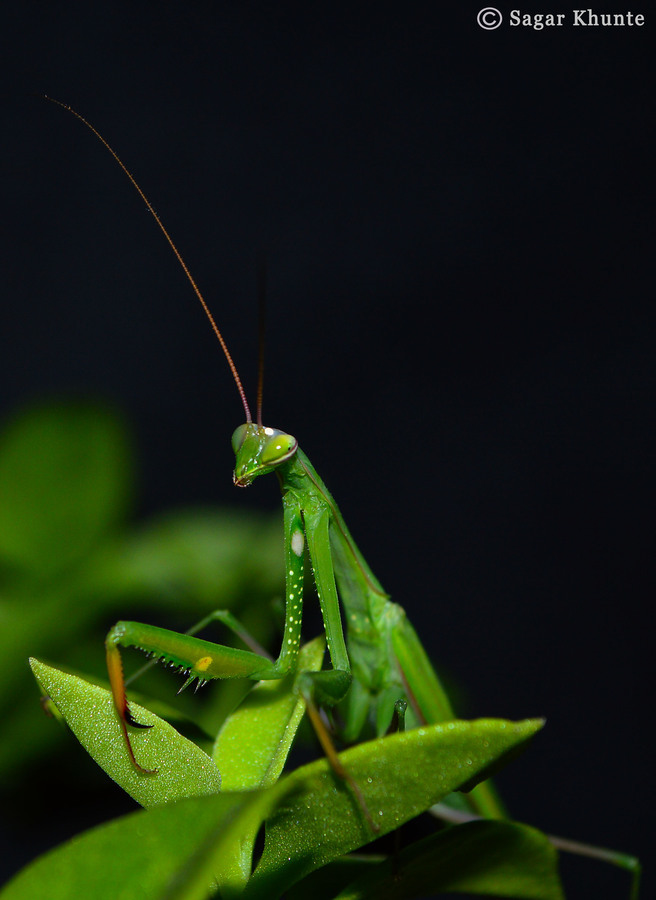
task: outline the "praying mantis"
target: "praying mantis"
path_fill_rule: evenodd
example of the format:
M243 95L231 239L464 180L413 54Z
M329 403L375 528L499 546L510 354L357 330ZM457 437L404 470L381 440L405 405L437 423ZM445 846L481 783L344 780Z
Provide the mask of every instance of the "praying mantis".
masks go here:
M349 775L342 768L317 708L338 708L343 723L339 734L348 744L357 740L368 725L377 737L387 732L396 712L408 705L408 725L433 724L455 718L451 704L417 635L401 606L392 602L357 547L331 494L294 436L263 424L261 365L258 392L257 422L253 421L243 385L227 345L202 294L171 237L140 186L107 141L86 119L67 105L48 98L77 117L106 147L137 191L175 254L222 348L242 404L246 421L233 432L232 445L235 454L234 485L245 488L262 475L275 473L281 488L284 528L285 584L285 617L282 646L276 661L255 650L242 650L142 623L122 621L113 626L106 637L107 666L113 699L127 751L135 769L146 776L157 772L141 765L133 748L130 729L144 727L132 714L126 692L120 648L135 648L188 674L183 688L197 680L200 684L212 679L243 678L255 681L278 680L296 669L301 639L305 552L309 555L322 614L331 667L317 672L301 672L298 685L319 738L334 769L350 783ZM502 808L491 786L484 782L473 789L468 800L475 813L490 817L502 817ZM245 631L231 614L221 611L215 616L243 639ZM345 638L339 601L343 607L348 630Z
M133 745L133 729L150 728L134 715L126 691L121 650L134 648L187 673L183 687L212 680L239 678L257 682L276 681L295 673L298 688L333 771L348 784L372 832L376 830L357 784L340 762L320 708L334 711L333 726L345 743L354 743L365 734L383 736L406 711L408 727L445 722L455 718L450 701L416 633L401 606L392 601L358 549L336 503L294 435L265 425L262 416L262 366L260 362L256 420L252 415L240 377L223 336L201 292L170 235L138 183L103 136L85 118L65 104L51 100L77 117L111 153L142 199L178 260L222 348L243 407L245 421L231 435L235 461L233 480L237 487L247 487L261 475L274 474L280 486L283 510L285 576L285 614L282 643L277 659L272 659L248 637L240 623L226 610L212 615L240 637L251 649L239 649L142 623L121 620L110 629L105 644L111 694L125 748L135 771L145 778L157 775L158 769L144 767ZM322 614L331 667L317 671L299 671L306 554L311 564ZM443 807L443 817L458 822L458 815L504 818L504 810L490 782L482 781L466 795L460 812ZM555 845L629 867L608 851L551 839Z

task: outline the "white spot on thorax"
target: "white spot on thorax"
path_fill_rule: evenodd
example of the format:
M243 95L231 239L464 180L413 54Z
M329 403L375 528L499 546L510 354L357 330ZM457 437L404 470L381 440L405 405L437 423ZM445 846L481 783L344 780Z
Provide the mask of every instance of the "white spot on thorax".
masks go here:
M302 556L304 548L304 535L300 530L297 530L292 534L291 545L292 550L298 557Z

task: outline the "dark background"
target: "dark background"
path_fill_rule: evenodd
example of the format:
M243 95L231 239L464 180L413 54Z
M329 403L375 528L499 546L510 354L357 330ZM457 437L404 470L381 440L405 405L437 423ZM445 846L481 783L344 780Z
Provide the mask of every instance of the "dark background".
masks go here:
M467 715L547 716L547 728L500 782L514 815L552 832L636 853L648 860L653 838L651 750L645 732L654 703L650 692L652 629L642 610L651 599L648 526L653 526L654 303L651 270L653 208L646 193L653 155L653 14L647 7L644 28L574 28L568 7L565 26L541 31L507 26L487 32L476 25L476 4L347 7L244 3L23 4L4 7L2 186L3 245L0 380L3 416L30 397L73 392L108 397L126 409L138 433L143 513L190 503L278 504L275 481L235 493L229 437L243 416L222 355L174 259L132 189L100 144L73 118L34 95L48 93L86 114L116 147L161 213L213 309L252 395L256 363L255 261L266 252L269 274L265 421L295 434L334 494L361 548L388 590L406 608L431 654L465 688ZM627 879L599 863L569 864L571 896L627 896ZM596 10L624 11L623 5L598 4Z

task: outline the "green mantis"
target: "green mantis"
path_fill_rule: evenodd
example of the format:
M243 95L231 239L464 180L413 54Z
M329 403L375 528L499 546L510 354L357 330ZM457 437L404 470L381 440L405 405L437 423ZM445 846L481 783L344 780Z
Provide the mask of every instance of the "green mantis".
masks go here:
M65 106L95 134L117 161L141 197L178 259L221 345L240 397L246 421L231 436L235 458L234 485L245 488L261 475L275 474L280 487L283 507L285 573L285 616L282 645L275 661L250 642L251 649L239 649L141 623L122 621L113 626L106 637L107 666L113 700L124 744L135 772L147 778L159 770L143 766L134 745L134 729L151 727L134 715L127 697L120 650L133 647L186 673L183 687L215 679L240 678L271 683L296 673L296 683L334 771L350 786L371 830L375 829L358 786L338 758L318 707L334 711L334 728L347 744L367 735L384 736L406 703L409 727L453 720L452 707L417 635L401 607L392 602L357 547L331 494L292 434L262 424L261 367L256 420L252 416L241 380L223 337L201 293L173 241L137 182L104 138L82 116ZM306 555L311 564L322 613L330 667L315 672L299 669ZM461 815L500 818L505 814L490 784L483 781L467 795ZM241 624L224 610L213 616L249 643ZM444 817L456 821L457 813L447 811ZM585 852L581 847L567 846L577 852ZM602 858L612 859L606 850Z
M301 639L305 552L309 555L321 608L331 667L318 672L301 673L299 684L313 721L336 770L340 767L315 706L339 709L342 738L352 743L367 730L381 736L388 730L398 703L407 701L409 724L435 723L454 718L450 703L414 630L400 605L393 604L357 547L334 500L294 436L262 424L260 379L257 422L253 421L240 377L223 337L201 293L170 236L142 190L112 148L90 123L69 107L65 107L83 122L109 150L139 193L179 261L221 345L242 402L246 420L233 434L232 444L235 455L234 484L246 488L259 476L274 473L279 481L284 514L285 592L285 617L283 641L276 661L252 650L241 650L137 622L118 622L106 637L107 664L114 702L127 749L135 769L146 775L156 772L141 766L132 745L129 729L143 727L131 713L125 689L120 649L134 647L187 673L186 686L197 680L244 678L256 681L281 679L296 668ZM483 784L472 793L474 811L487 816L503 815L491 788ZM243 634L238 622L225 612L220 618L236 633ZM347 637L343 628L340 599L347 625Z

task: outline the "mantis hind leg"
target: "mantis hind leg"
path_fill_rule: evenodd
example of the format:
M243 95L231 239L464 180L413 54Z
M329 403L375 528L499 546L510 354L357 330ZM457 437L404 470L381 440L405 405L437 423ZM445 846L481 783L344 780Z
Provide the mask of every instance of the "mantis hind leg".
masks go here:
M374 821L358 783L351 775L346 767L342 764L327 728L321 717L319 710L312 699L305 698L308 715L327 759L334 772L350 789L372 832L377 833L380 829Z

